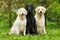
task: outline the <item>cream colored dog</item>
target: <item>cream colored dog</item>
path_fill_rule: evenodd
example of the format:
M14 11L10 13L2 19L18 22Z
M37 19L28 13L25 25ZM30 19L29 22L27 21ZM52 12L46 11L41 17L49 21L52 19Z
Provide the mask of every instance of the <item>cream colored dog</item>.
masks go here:
M26 12L25 8L20 8L17 12L18 15L10 31L9 36L11 34L15 34L19 35L19 33L23 32L24 36L26 33L26 27L27 19L26 21L27 10Z
M44 14L46 10L45 7L41 6L38 6L35 10L36 12L35 17L37 28L37 32L38 34L42 34L42 33L46 34L45 25L45 19Z

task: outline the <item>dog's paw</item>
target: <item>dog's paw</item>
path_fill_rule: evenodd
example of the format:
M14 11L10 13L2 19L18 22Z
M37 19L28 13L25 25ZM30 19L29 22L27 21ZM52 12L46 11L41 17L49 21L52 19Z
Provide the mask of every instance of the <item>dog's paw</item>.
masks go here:
M14 33L18 35L20 34L18 33Z
M25 36L26 35L25 31L23 35Z
M13 33L8 33L10 35Z
M43 33L46 34L46 32Z

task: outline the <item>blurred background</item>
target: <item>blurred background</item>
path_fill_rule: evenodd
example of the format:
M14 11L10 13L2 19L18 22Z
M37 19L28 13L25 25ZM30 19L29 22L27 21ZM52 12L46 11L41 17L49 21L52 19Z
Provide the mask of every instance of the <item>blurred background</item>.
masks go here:
M11 27L17 16L16 11L18 9L22 7L25 7L25 6L27 3L30 3L33 4L33 5L36 8L37 6L43 6L46 7L47 10L46 10L45 17L46 17L46 28L48 32L52 33L53 32L52 30L55 30L53 34L56 33L56 31L60 31L58 30L60 28L60 0L0 0L0 32L1 34L4 34L5 31L7 34L9 29L8 28ZM59 33L57 32L57 33L59 35L60 32ZM2 32L2 30L4 31ZM48 30L50 30L49 32ZM35 15L35 12L34 12ZM57 29L57 30L54 29ZM58 29L57 28L58 28ZM58 40L58 39L57 39Z
M55 22L59 24L60 22L60 17L59 19L60 15L60 0L0 0L0 22L3 21L8 22L10 25L11 28L12 23L15 19L17 15L16 16L16 11L18 8L25 7L26 4L28 3L33 4L34 7L41 6L47 7L46 8L47 10L45 14L47 22L48 21Z

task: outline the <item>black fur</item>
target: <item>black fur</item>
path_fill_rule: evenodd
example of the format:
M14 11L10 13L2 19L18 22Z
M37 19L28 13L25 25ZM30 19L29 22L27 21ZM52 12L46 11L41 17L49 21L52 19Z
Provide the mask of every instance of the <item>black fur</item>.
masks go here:
M36 23L33 13L34 9L33 5L29 4L28 3L25 7L25 8L28 12L27 17L26 15L27 21L26 30L26 34L29 34L27 33L32 34L37 34L37 30Z

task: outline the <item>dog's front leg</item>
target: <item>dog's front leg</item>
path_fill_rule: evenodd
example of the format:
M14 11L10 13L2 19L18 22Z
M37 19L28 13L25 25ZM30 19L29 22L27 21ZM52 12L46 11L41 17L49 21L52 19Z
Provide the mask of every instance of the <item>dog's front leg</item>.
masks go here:
M46 34L45 26L44 25L42 29L44 34Z
M30 34L30 29L29 24L26 28L26 34Z
M37 27L35 23L34 25L34 31L36 35L37 33Z
M23 33L25 36L26 34L26 28Z

